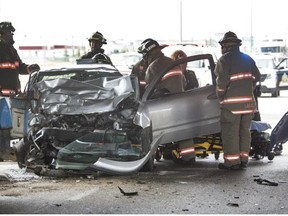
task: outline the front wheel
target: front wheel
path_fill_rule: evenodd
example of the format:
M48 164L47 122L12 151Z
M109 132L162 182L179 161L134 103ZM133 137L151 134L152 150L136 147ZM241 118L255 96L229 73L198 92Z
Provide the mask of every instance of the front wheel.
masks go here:
M146 127L148 128L144 128L141 133L142 151L143 155L147 155L151 148L152 138L152 131L151 127ZM153 171L154 167L155 154L152 154L152 155L147 162L142 168L141 171L145 172L149 172Z
M273 160L275 155L274 152L269 152L267 156L268 158L268 160Z
M155 158L153 154L151 158L150 157L146 164L142 167L141 171L144 172L152 172L154 169L154 162Z
M272 97L276 97L280 96L280 92L277 88L275 89L274 90L271 94Z

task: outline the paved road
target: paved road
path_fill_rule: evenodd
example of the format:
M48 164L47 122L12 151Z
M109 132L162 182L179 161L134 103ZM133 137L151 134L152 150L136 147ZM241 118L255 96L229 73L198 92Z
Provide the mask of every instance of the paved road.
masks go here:
M142 172L132 176L112 176L100 174L95 176L66 178L56 178L40 177L18 169L16 164L7 162L0 163L0 170L4 171L11 181L0 181L0 213L49 214L59 213L74 214L108 214L202 214L288 214L288 148L284 145L284 152L270 161L266 157L261 160L250 160L248 169L243 171L231 171L219 170L216 165L223 160L221 154L218 162L213 155L203 159L198 157L196 164L191 166L180 166L168 160L162 160L156 163L156 170L152 173L146 173ZM259 99L262 120L270 123L273 128L287 110L288 92L283 92L279 98L271 98L265 95ZM259 184L253 180L260 178L278 183L278 187ZM124 196L117 187L121 188L126 192L136 192L139 194L132 196Z

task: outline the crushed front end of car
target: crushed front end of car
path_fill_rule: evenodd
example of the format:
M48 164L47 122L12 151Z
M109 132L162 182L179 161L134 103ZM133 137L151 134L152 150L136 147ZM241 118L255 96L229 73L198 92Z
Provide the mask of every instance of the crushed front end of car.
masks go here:
M139 90L138 81L136 77L132 75L123 76L114 68L107 65L101 65L85 68L85 65L76 68L56 69L38 72L31 77L27 86L25 103L29 103L29 118L28 131L20 142L15 145L17 160L20 168L39 169L39 167L54 169L81 171L89 170L89 166L97 161L101 157L121 161L133 161L144 157L149 152L151 139L150 129L140 127L133 123L139 104Z

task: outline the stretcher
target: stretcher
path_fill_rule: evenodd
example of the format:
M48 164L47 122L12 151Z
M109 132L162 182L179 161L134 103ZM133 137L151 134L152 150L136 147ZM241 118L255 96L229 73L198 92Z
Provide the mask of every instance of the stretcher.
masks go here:
M251 132L251 148L249 154L249 156L257 160L263 159L265 156L269 160L273 160L276 154L276 150L280 148L279 146L288 140L287 132L285 135L283 129L283 124L287 129L288 125L288 111L273 130L271 135L272 141L270 139L270 135L266 130L271 128L270 124L265 122L259 121L252 121L250 130ZM194 137L194 144L196 156L199 157L204 158L210 155L214 155L215 159L218 160L221 153L223 153L223 149L221 137L220 133L204 136ZM162 157L165 159L173 159L176 163L181 156L179 147L177 142L161 145L159 146L156 152L155 157L158 162Z
M271 133L270 140L270 148L272 148L276 155L277 155L282 153L283 146L282 145L288 141L288 132L287 134L288 126L288 112L286 112L274 128Z

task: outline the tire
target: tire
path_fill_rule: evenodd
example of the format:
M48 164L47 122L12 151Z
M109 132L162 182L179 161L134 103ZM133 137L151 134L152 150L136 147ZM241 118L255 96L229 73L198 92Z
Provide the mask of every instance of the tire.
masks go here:
M141 133L142 151L143 155L146 155L149 151L151 149L152 137L152 131L151 127L147 127L149 128L144 128ZM143 172L151 172L155 169L154 168L155 152L152 156L143 167L142 167L140 171Z
M160 161L162 157L162 153L160 148L157 148L157 149L155 153L155 157L156 161Z
M272 97L276 97L280 96L280 91L277 89L275 89L271 94Z
M220 152L218 151L214 153L215 159L218 160L220 156Z
M283 148L282 144L278 144L275 148L274 150L274 154L277 155L281 155L282 153Z
M0 160L9 160L11 159L11 155L12 150L10 146L10 129L0 129Z
M155 158L154 157L154 153L153 155L148 161L142 168L140 171L143 172L152 172L154 169L154 162Z
M28 148L29 146L30 145L26 144L28 142L26 138L26 137L22 139L18 142L20 143L15 144L15 149L17 162L18 166L20 169L28 167L26 165L27 156L28 152Z
M271 160L269 161L273 160L275 155L274 152L270 152L267 154L268 160Z

